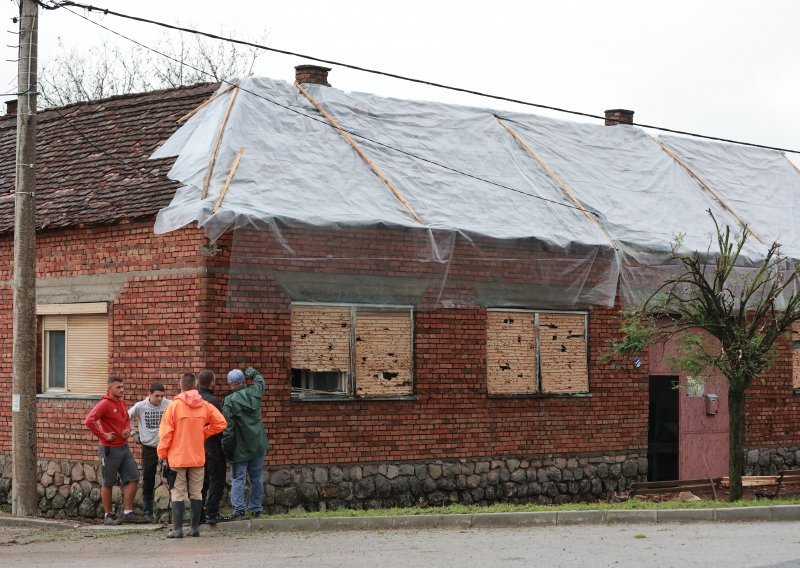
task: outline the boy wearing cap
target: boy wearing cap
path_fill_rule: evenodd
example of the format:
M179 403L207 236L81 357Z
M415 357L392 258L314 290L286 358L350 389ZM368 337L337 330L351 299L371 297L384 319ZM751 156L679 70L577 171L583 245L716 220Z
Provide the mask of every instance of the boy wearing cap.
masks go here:
M231 502L233 510L232 520L244 519L246 510L250 517L258 517L262 512L264 495L263 474L264 456L269 446L262 418L262 400L266 384L261 374L251 366L243 372L236 368L229 372L227 378L228 383L234 390L224 398L223 413L228 424L223 434L222 445L226 458L231 464ZM246 476L249 477L250 485L249 501L245 505L244 490ZM254 382L250 385L245 385L245 375Z

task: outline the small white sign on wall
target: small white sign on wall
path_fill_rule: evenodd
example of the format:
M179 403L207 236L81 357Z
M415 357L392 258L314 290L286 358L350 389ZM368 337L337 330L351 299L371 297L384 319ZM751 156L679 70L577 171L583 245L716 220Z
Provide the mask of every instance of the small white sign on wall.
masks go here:
M20 412L20 395L18 394L12 394L12 412Z

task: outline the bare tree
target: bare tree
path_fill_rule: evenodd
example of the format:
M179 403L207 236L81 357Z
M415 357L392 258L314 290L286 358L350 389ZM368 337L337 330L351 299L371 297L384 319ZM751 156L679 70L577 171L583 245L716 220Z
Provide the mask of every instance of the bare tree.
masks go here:
M100 99L123 94L209 82L218 82L251 72L260 54L258 49L221 41L204 39L200 36L180 33L163 36L153 51L135 44L126 50L115 44L104 43L79 52L75 47L69 48L59 41L60 53L44 65L39 77L42 96L39 100L42 107L61 106L80 101ZM264 43L263 36L254 43Z
M158 50L170 57L160 57L159 64L153 66L154 77L162 87L174 87L202 82L218 82L236 76L251 73L260 53L258 49L225 42L206 39L198 35L187 37L183 32L175 36L167 36L159 45ZM253 43L265 43L261 40ZM224 31L219 35L226 35Z
M682 270L676 277L668 279L641 309L626 313L621 327L622 341L612 343L612 353L619 355L643 352L649 345L675 337L679 340L677 364L684 370L701 376L706 370L715 369L728 379L730 496L732 501L742 499L742 477L745 466L745 393L756 378L763 375L775 361L774 344L800 317L800 292L796 287L800 273L800 265L792 263L782 254L778 242L770 245L762 261L746 270L743 277L736 273L742 259L741 253L750 233L745 225L733 236L729 227L720 227L712 215L716 228L716 242L718 250L713 254L674 255ZM713 339L710 343L693 331L702 330Z

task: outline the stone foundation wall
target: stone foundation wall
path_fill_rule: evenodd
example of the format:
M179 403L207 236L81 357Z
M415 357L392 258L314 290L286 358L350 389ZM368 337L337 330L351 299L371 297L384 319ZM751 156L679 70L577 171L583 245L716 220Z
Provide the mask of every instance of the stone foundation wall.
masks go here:
M746 450L746 463L745 474L750 475L771 475L779 473L782 469L791 469L800 468L800 446L788 446L790 447L768 448L758 448Z
M646 455L629 455L570 458L436 461L428 464L418 463L288 468L267 472L265 502L271 514L344 508L362 509L387 507L436 506L458 503L486 505L497 502L525 503L530 502L546 504L604 499L610 490L624 490L635 480L647 475Z
M486 459L334 466L296 467L265 471L265 510L271 514L351 508L356 509L419 506L437 506L457 503L485 505L498 502L550 504L604 499L609 491L625 490L634 481L646 477L647 461L643 454L580 457L576 458ZM53 518L103 518L97 463L41 460L39 464L39 507L42 516ZM11 457L0 455L0 504L11 503ZM169 492L162 480L157 478L155 496L156 516L167 522L169 514ZM122 491L115 486L112 499L121 509ZM229 508L229 498L223 497L223 510ZM141 510L140 494L136 502L137 509Z
M70 461L40 460L37 469L40 516L59 519L70 518L102 518L104 513L100 493L100 473L98 464ZM0 505L11 505L12 467L11 456L0 456L0 470L3 474L0 478ZM165 521L169 518L170 501L168 489L158 474L156 480L155 499L156 516ZM120 486L114 486L112 493L112 499L117 509L122 510L122 491ZM139 490L135 503L137 510L142 511L141 490Z

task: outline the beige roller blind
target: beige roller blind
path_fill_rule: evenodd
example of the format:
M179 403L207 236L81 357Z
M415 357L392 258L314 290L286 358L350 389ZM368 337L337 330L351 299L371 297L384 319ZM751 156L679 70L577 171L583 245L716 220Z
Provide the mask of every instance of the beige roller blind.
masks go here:
M535 393L537 389L536 337L535 314L531 312L509 311L488 311L487 316L487 389L490 394L520 394Z
M62 316L51 315L42 317L42 328L44 331L61 330L66 330L67 322L67 316Z
M292 368L317 372L336 371L348 372L350 368L350 310L346 307L326 307L296 305L292 307L292 345L291 349L292 359Z
M410 309L398 310L367 310L357 309L356 316L355 368L356 372L356 396L377 396L410 395L413 391L412 362L412 319Z
M79 394L101 394L107 390L108 367L108 318L105 314L67 316L67 392Z

